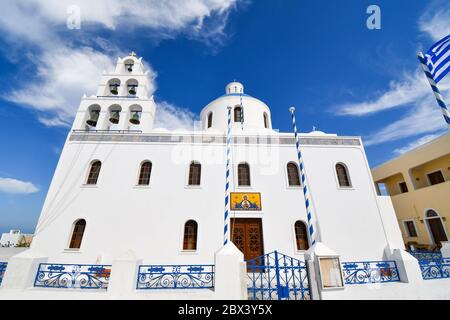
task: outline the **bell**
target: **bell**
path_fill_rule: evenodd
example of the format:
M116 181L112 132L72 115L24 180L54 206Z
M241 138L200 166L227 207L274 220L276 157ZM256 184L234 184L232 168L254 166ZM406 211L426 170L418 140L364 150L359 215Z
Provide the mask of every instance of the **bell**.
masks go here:
M133 64L127 64L126 67L127 65L127 70L130 72L134 71L133 70Z
M139 125L140 123L139 115L138 112L135 112L134 114L129 121L131 121L129 122L135 125Z
M114 85L110 87L110 91L112 94L117 95L118 93L118 89L116 85Z
M134 95L136 94L136 90L135 86L131 86L129 89L129 94Z
M89 118L86 122L89 126L96 127L99 116L99 111L91 111L90 120Z
M120 114L119 116L119 111L114 111L109 119L110 122L114 124L118 124L119 122Z

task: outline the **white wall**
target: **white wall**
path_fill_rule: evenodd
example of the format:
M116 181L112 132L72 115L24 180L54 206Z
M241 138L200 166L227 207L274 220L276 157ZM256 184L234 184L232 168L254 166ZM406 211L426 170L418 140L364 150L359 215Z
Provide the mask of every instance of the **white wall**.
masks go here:
M49 256L49 261L62 262L110 263L115 257L131 249L146 263L212 263L214 252L221 247L223 235L223 207L225 172L225 152L223 144L210 144L206 145L190 144L158 143L68 142L63 151L38 224L32 247ZM377 206L376 196L372 194L373 185L362 148L355 146L309 146L304 146L304 155L314 206L313 214L317 215L323 242L341 254L343 261L366 260L381 260L387 244ZM297 159L294 145L251 145L233 147L233 169L237 171L237 164L242 161L250 162L252 186L244 188L234 187L235 183L231 180L232 191L261 192L263 211L254 213L235 213L232 217L262 217L265 254L275 250L294 256L302 255L296 251L293 223L299 219L307 222L302 189L287 187L286 164ZM182 252L183 224L191 218L198 222L198 250L194 253ZM80 252L67 251L73 222L80 218L86 219L87 225ZM348 165L353 185L352 190L339 190L333 166L338 162L343 162ZM200 187L187 187L188 165L193 159L202 162L202 181ZM136 187L140 162L151 159L153 166L150 187ZM103 164L97 186L84 186L89 163L98 158Z

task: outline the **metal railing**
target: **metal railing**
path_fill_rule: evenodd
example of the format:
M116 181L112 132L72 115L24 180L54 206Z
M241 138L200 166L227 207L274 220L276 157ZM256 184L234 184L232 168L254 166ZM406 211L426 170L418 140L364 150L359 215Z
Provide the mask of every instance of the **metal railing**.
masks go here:
M35 287L58 288L96 289L107 289L111 271L111 265L95 265L73 264L56 264L40 263L34 284Z
M214 288L214 265L140 265L139 268L136 289L207 289Z
M395 261L364 261L362 262L343 262L342 265L344 280L345 284L351 285L354 284L383 283L390 282L398 282L400 281L398 269Z
M288 256L277 251L275 251L247 261L247 277L248 299L251 300L307 300L311 299L309 284L309 280L308 269L304 261Z
M423 280L450 278L450 258L444 258L440 251L412 251L408 252L415 257L418 261L422 274Z
M0 285L1 285L6 269L8 263L6 262L0 262Z

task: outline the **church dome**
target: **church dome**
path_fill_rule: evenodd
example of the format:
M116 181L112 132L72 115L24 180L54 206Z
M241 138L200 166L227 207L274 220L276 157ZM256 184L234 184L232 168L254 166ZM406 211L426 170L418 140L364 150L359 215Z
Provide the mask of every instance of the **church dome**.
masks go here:
M270 108L262 101L244 93L244 87L242 83L234 81L226 85L225 90L225 94L211 102L201 111L200 116L203 130L216 130L223 131L227 131L228 115L228 107L231 107L231 114L232 130L250 130L255 131L272 129Z

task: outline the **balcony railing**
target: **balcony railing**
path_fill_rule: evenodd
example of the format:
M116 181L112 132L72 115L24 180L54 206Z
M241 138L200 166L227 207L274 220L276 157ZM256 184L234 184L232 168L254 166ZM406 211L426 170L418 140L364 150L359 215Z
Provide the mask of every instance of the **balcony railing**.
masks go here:
M0 285L1 285L5 271L6 271L6 268L8 263L6 262L0 262Z
M72 264L54 264L40 263L34 284L35 287L58 288L96 289L107 289L111 271L111 265L94 265Z
M139 267L137 283L137 289L203 289L214 288L214 265L141 265Z
M409 253L417 258L422 274L423 280L437 279L450 278L450 258L444 258L440 252L413 251Z
M344 279L345 284L362 284L375 283L398 282L400 281L398 269L395 261L367 261L365 262L344 262L342 263Z

